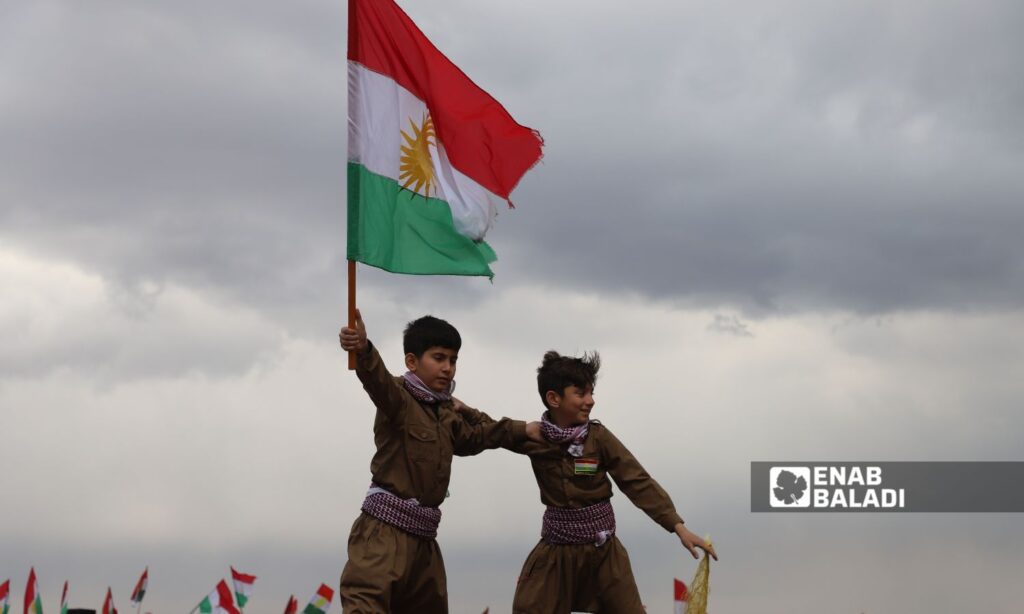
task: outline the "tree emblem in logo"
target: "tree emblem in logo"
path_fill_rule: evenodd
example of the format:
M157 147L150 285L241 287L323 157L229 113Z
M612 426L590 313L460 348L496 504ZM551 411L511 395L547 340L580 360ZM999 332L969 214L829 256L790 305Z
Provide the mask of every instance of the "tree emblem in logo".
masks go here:
M807 480L803 477L797 477L793 472L786 470L779 472L773 492L776 499L781 502L790 505L796 504L803 496L807 488Z

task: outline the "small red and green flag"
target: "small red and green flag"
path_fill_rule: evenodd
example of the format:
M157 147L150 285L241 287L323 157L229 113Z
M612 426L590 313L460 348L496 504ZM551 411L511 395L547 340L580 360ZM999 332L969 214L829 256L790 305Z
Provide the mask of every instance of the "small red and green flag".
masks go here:
M108 587L108 591L105 598L102 608L102 614L117 614L117 611L113 601L112 595L112 591L110 587Z
M296 614L297 610L297 600L294 595L290 596L290 597L285 609L284 614Z
M237 604L240 609L244 609L251 595L256 576L239 572L230 566Z
M69 589L68 581L65 581L62 592L60 610L61 614L68 614L68 587Z
M25 591L24 604L24 614L43 614L41 599L34 567L31 567L30 572Z
M148 587L148 565L144 570L143 574L140 577L130 597L130 602L138 606L143 600Z
M9 578L0 585L0 614L8 614L9 610L10 582Z
M597 473L598 465L597 459L591 458L579 458L574 461L574 471L576 475L593 475Z
M233 614L241 614L240 610L235 605L233 596L225 580L222 579L215 588L192 612L198 611L202 614L218 614L222 613Z
M325 584L321 585L311 599L309 603L304 610L302 614L326 614L330 607L334 594L334 590Z
M678 579L674 579L674 610L675 614L684 614L686 601L688 600L688 592L686 584L682 581Z

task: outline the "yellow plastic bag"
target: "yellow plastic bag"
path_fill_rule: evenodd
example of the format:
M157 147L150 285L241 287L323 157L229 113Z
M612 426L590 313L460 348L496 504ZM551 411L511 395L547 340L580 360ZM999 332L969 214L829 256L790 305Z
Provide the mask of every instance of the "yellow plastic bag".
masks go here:
M703 559L699 562L697 570L693 579L689 587L687 604L685 614L707 614L707 607L709 592L709 580L710 556L705 552ZM706 539L709 546L711 543L710 539Z

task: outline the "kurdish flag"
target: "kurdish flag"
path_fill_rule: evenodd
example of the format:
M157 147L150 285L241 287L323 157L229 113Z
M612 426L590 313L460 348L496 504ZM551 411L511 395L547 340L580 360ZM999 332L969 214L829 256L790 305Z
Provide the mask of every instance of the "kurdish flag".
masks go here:
M24 605L24 614L42 614L42 610L41 597L39 592L37 579L34 570L32 566L25 590Z
M257 578L253 575L241 573L230 567L235 591L235 595L239 609L243 609L248 601L252 593L253 584Z
M203 614L218 614L223 612L229 614L242 614L235 605L232 594L225 580L222 579L215 588L192 612L198 611Z
M65 581L62 592L61 603L60 610L61 614L68 614L68 581Z
M8 614L9 610L10 582L9 578L0 585L0 614Z
M294 595L291 595L285 609L284 614L296 614L297 610L297 600Z
M108 587L108 591L107 593L102 607L101 614L116 614L117 612L116 608L113 603L112 592L110 587Z
M688 600L688 590L686 584L682 581L678 579L674 579L674 610L675 614L684 614L685 612L686 603Z
M302 614L326 614L330 607L334 594L334 590L325 584L321 584L317 591L311 599L309 603L304 610Z
M542 140L537 132L518 124L497 101L475 84L425 37L408 16L391 0L349 0L348 90L349 94L348 195L348 259L397 273L494 276L489 266L497 257L483 239L503 204L525 172L540 160Z
M148 566L147 566L138 581L130 597L130 602L137 605L141 603L144 597L148 587Z

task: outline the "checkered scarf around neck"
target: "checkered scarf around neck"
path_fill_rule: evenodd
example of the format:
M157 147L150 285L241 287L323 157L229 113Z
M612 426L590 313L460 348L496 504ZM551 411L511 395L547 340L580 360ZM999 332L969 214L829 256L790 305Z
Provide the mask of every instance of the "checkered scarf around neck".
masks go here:
M441 519L441 509L434 507L422 506L415 498L409 499L403 499L372 482L361 508L364 513L410 534L429 539L435 539Z
M402 377L404 387L414 398L423 403L430 404L437 404L451 400L455 387L455 383L453 379L450 383L448 391L443 393L432 390L415 374L408 370Z
M582 456L583 452L583 445L589 430L589 420L585 424L573 426L568 428L562 428L553 423L550 418L550 412L546 411L542 416L541 421L541 432L545 439L553 443L561 443L572 442L568 447L568 452L571 456L578 457Z
M588 507L576 509L548 506L543 516L542 537L546 542L559 545L592 543L600 548L616 531L615 515L611 503L605 501Z

